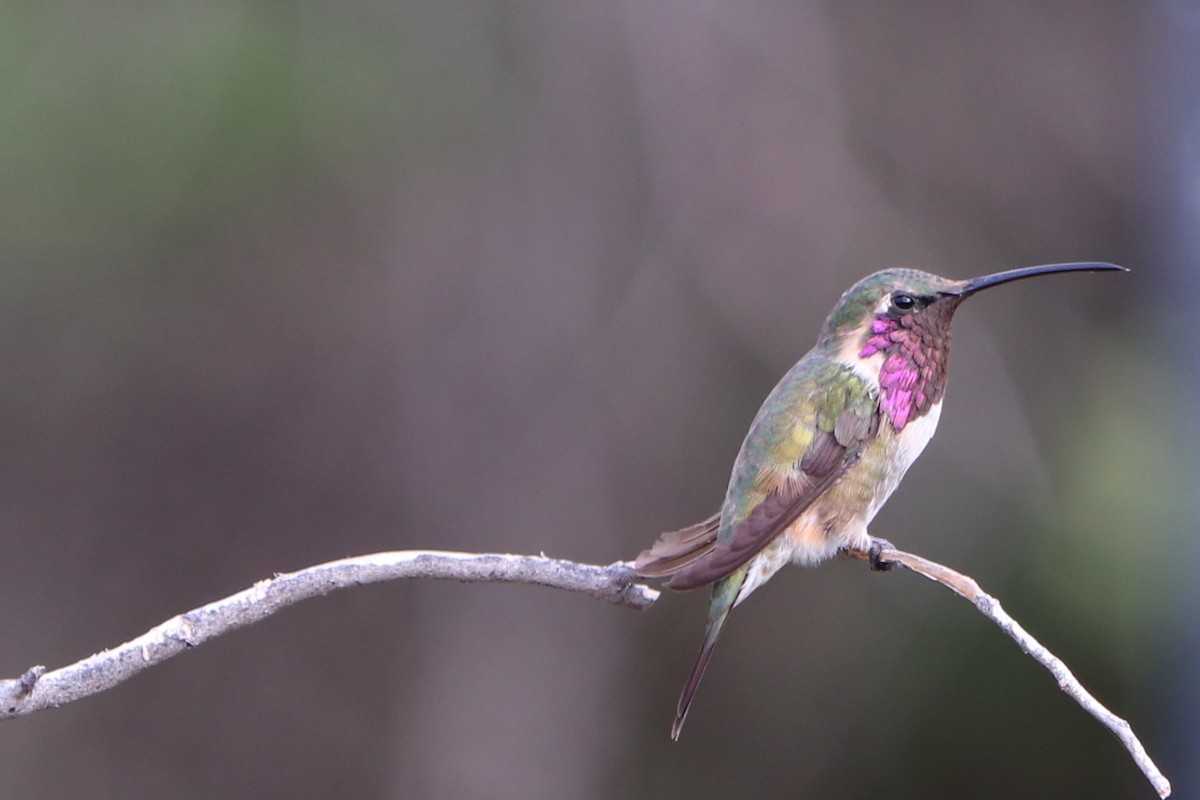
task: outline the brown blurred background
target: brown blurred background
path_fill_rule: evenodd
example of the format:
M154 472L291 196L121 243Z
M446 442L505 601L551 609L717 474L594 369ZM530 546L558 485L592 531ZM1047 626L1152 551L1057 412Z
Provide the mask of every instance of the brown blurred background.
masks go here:
M1184 798L1197 795L1200 703L1195 477L1200 205L1200 3L584 3L230 2L4 3L0 40L0 675L65 664L271 574L346 555L410 548L529 552L603 563L631 557L661 530L694 522L717 508L741 437L767 390L810 345L835 298L857 278L885 266L919 266L954 278L1049 261L1099 259L1130 265L1132 275L1075 275L1013 285L970 302L958 316L952 386L939 434L872 531L973 574L1139 733ZM704 628L705 594L671 595L645 614L532 587L403 583L339 592L212 643L91 700L0 725L0 796L18 798L238 798L1153 797L1122 748L991 624L949 593L910 574L872 575L858 562L785 572L735 613L679 744L667 739L675 700Z

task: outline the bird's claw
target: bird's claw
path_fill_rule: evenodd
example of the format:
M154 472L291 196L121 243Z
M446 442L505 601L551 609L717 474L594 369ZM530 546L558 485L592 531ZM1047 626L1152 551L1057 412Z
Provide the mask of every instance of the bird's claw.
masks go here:
M894 546L886 539L872 537L868 550L868 559L871 571L883 572L891 570L895 562L886 559L881 555L884 549L895 550Z

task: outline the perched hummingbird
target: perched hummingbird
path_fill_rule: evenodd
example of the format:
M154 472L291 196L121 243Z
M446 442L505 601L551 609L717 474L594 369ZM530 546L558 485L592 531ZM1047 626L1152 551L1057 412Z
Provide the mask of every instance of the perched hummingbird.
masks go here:
M665 586L682 591L714 583L706 632L700 652L681 693L671 736L677 739L720 632L731 610L789 561L804 566L816 565L845 548L874 553L873 566L880 567L867 527L935 432L946 387L951 320L960 302L983 289L1021 279L1060 272L1125 270L1113 264L1088 262L1044 265L1011 270L968 280L952 280L916 270L890 269L865 277L843 294L822 328L817 344L776 385L754 418L734 464L721 512L694 526L664 534L636 559L636 571L643 577L670 577Z

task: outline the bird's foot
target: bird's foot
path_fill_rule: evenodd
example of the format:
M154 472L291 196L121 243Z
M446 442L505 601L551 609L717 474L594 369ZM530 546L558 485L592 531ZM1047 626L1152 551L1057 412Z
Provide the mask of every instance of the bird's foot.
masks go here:
M868 551L868 559L871 571L883 572L891 570L895 562L885 559L882 555L883 550L887 549L894 550L894 546L887 540L882 538L872 537Z

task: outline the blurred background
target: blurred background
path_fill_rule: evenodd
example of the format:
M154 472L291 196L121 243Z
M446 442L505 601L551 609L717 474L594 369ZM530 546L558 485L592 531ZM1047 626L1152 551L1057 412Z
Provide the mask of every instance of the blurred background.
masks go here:
M841 291L880 267L915 266L956 278L1051 261L1105 259L1131 266L1132 275L1070 275L1011 285L969 302L956 319L953 377L939 434L872 527L875 534L973 575L1137 731L1183 798L1200 782L1200 658L1196 479L1200 222L1200 2L867 5L801 2L227 2L4 3L0 38L0 675L69 663L269 575L344 556L406 547L539 553L601 564L632 557L658 534L714 512L748 421L779 376L808 348ZM642 614L544 588L407 582L338 592L211 643L98 697L0 725L0 796L19 798L542 798L1155 796L1118 743L971 606L918 577L843 562L783 573L734 613L678 745L667 738L676 698L702 636L707 593L671 594Z

